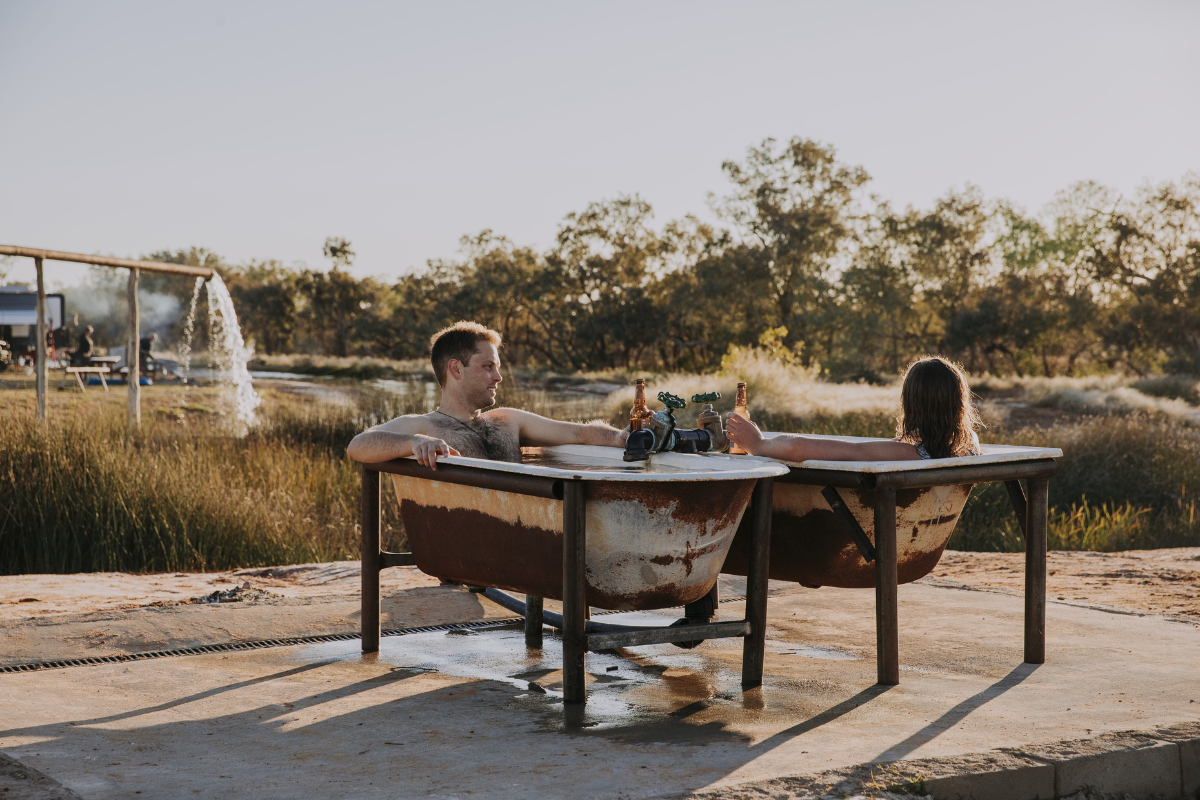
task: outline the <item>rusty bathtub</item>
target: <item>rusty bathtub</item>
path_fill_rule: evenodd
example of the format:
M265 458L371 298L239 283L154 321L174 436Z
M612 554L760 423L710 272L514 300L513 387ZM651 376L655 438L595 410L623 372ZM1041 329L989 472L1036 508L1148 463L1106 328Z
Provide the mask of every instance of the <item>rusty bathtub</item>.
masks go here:
M647 467L625 465L617 448L583 446L527 448L528 462L520 464L448 457L443 463L558 480L579 478L587 482L587 602L590 607L619 610L648 610L681 606L704 596L716 581L758 478L786 473L786 469L729 458L701 459L679 454L657 454ZM436 577L558 600L562 599L563 504L558 498L526 496L491 488L441 482L431 470L428 477L390 476L417 568Z
M735 636L748 637L742 681L761 680L762 639L765 634L765 549L754 582L761 585L762 622L754 624L748 600L747 620L711 623L692 628L635 629L584 622L588 608L647 610L676 607L701 599L713 588L743 517L754 517L747 536L765 546L769 540L771 478L789 473L785 464L737 457L658 454L644 464L625 464L620 449L585 445L526 449L522 464L458 457L439 459L436 472L407 459L363 466L363 648L378 649L378 570L410 563L432 576L488 588L488 596L505 604L501 589L526 595L531 605L547 598L563 600L564 661L566 702L583 702L582 658L585 650ZM378 541L380 473L387 473L397 498L412 553L381 553ZM526 619L537 635L527 637L531 643L541 640L541 612L526 611ZM758 512L747 515L753 499Z
M1047 481L1054 473L1061 449L984 445L980 456L920 461L869 462L808 461L788 464L789 474L776 480L774 491L769 577L814 587L875 588L879 596L880 660L880 683L898 682L898 662L887 651L895 651L895 585L920 579L934 569L946 547L974 484L1004 481L1027 540L1027 589L1026 662L1041 663L1044 659L1045 538ZM739 531L722 571L745 575L750 551L748 530ZM1028 502L1019 481L1027 480L1031 497ZM866 441L852 437L827 437L850 441Z

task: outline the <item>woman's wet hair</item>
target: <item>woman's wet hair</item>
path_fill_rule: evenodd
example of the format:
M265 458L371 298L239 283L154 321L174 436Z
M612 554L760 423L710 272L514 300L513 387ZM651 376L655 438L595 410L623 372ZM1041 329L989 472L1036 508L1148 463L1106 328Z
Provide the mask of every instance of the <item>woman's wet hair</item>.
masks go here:
M959 365L937 356L924 356L911 363L905 373L902 388L902 413L897 426L897 438L901 441L922 445L933 459L970 455L977 450L977 438L974 431L983 426L971 398L971 393L965 374Z

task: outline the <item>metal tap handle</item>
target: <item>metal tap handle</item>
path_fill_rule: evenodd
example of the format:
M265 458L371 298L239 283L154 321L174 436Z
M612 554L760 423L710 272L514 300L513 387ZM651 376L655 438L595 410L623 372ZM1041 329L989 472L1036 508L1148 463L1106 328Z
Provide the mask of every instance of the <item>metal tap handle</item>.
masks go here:
M692 396L691 401L694 403L711 403L722 398L721 392L708 392L706 393L699 393Z
M664 391L657 394L657 399L669 408L678 409L682 409L686 407L686 401L679 397Z

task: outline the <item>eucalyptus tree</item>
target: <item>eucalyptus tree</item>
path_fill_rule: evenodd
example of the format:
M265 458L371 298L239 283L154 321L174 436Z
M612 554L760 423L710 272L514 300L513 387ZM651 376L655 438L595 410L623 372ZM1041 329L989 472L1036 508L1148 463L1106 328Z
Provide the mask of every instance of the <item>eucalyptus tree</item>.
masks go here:
M726 161L721 167L735 188L728 196L710 199L717 213L733 224L748 255L760 262L759 268L746 270L748 277L763 273L769 278L766 286L773 308L772 318L764 321L764 329L781 326L788 329L787 344L800 347L806 366L816 354L818 340L837 317L835 279L860 222L859 193L870 178L862 167L839 163L834 147L797 137L780 146L771 138L749 148L744 162Z

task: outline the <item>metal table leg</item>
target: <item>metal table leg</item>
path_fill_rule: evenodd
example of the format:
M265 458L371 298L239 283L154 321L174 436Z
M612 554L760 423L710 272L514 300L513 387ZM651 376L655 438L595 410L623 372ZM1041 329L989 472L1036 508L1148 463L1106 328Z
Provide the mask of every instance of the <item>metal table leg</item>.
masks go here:
M771 518L773 499L773 478L758 479L753 492L750 509L753 535L747 573L746 607L745 618L751 625L750 633L744 637L743 654L742 687L747 688L761 685L764 666L771 528Z
M361 557L361 571L362 593L361 600L362 652L378 652L380 639L380 575L381 565L380 528L381 514L380 491L380 473L363 465L361 469Z
M525 643L528 648L541 649L543 645L543 598L532 595L526 595L524 620L525 630Z
M587 643L585 630L587 609L586 560L586 484L582 481L565 481L563 505L563 673L564 703L569 704L582 704L586 702L585 661Z
M877 639L877 679L879 684L896 686L899 682L898 630L898 591L895 488L880 488L875 491L874 513L875 547Z
M1028 500L1026 526L1024 662L1034 664L1045 663L1045 635L1047 568L1048 479L1031 479L1028 484L1029 495Z

